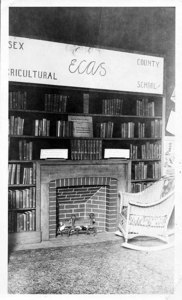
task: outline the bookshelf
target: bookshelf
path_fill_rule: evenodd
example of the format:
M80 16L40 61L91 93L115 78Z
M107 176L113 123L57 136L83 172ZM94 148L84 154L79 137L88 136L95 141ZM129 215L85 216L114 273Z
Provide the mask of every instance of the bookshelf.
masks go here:
M10 36L9 38L12 43L17 41L25 46L22 51L9 49L9 176L8 195L10 240L18 242L33 242L41 240L41 233L43 229L41 224L40 175L40 153L42 149L68 149L68 162L74 162L80 166L88 163L103 163L105 149L126 149L130 150L131 172L131 182L129 186L132 192L138 192L145 188L161 177L165 115L164 78L164 57L118 51L111 49L100 49L74 45ZM42 65L47 71L42 72Z
M9 189L9 222L10 232L27 233L35 232L40 229L39 219L40 209L40 201L36 195L36 163L40 158L40 149L52 149L68 148L68 159L75 160L97 160L104 159L104 148L121 148L130 150L131 168L131 183L132 191L136 192L141 190L161 177L162 143L162 128L163 120L164 100L162 96L146 94L132 93L89 89L42 85L26 83L10 82L9 85ZM83 118L86 123L89 117L89 126L85 123L81 120L81 130L87 128L87 132L75 133L73 123L71 120L75 117ZM19 221L22 217L23 221Z

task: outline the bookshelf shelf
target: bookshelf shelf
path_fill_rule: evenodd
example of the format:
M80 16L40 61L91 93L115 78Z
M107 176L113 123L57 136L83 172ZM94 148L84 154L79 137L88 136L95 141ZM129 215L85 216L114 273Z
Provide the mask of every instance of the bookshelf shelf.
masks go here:
M138 119L162 119L162 116L145 116L127 115L116 115L110 114L86 113L82 113L82 116L102 117L111 118L121 118ZM28 114L32 113L33 114L54 115L58 115L62 116L72 115L79 116L80 114L81 113L69 112L64 112L46 111L34 110L14 109L10 109L9 112L12 113L19 113Z
M141 162L155 161L160 161L161 159L160 158L156 158L144 159L140 158L142 159L131 159L132 162L138 162L143 161Z
M36 208L28 207L30 208L9 208L9 211L25 211L36 210Z
M146 179L142 179L138 180L131 179L131 183L135 183L146 182L154 182L160 179L161 178L150 178Z
M36 185L34 184L11 184L13 185L9 184L8 187L11 188L23 188L32 187L36 187Z
M144 140L149 141L161 140L162 139L157 137L155 138L146 137L144 138L126 138L114 137L110 138L92 137L65 137L47 136L38 136L20 135L11 135L8 137L18 139L44 139L61 140L68 140L72 139L79 140L97 140L116 141L140 141Z
M9 160L9 163L13 163L11 164L15 163L19 163L26 164L34 163L37 161L35 160Z

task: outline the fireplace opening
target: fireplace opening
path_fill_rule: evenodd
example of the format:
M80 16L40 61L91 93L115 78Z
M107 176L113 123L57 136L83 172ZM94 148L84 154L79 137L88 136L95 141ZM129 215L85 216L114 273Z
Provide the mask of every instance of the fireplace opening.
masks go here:
M117 179L106 177L86 177L82 178L73 178L59 179L49 182L49 238L55 238L57 235L57 230L60 224L64 224L68 225L70 220L72 220L72 216L75 216L75 226L80 225L89 224L89 215L93 213L94 214L96 231L101 232L105 231L114 232L117 227Z
M75 226L88 225L85 223L89 223L89 217L90 213L94 213L95 221L95 225L97 228L97 232L106 231L106 194L107 186L92 186L79 186L61 187L57 188L57 226L60 224L67 224L71 222L71 218L75 215Z

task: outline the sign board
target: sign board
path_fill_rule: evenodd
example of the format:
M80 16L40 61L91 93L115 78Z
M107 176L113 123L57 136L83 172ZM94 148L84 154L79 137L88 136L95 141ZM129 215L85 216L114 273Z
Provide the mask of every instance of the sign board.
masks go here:
M73 136L76 137L88 137L92 138L93 136L93 128L92 117L88 116L75 116L69 115L67 120L73 122Z
M9 81L23 82L76 87L112 90L144 93L163 94L163 79L164 59L161 57L132 53L110 50L80 46L69 44L52 42L40 40L10 36L8 45L9 49Z

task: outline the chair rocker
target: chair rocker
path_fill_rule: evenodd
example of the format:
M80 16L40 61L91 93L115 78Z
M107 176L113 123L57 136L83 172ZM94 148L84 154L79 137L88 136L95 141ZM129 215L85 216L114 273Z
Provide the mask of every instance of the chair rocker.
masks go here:
M119 193L121 204L120 208L119 221L119 227L124 237L124 243L121 245L124 247L136 250L142 250L149 251L160 250L168 248L174 245L169 242L168 225L172 212L174 208L174 191L167 192L167 195L161 197L164 181L161 179L143 191L138 193ZM158 239L163 242L158 246L142 246L136 245L127 241L137 237L148 237Z

